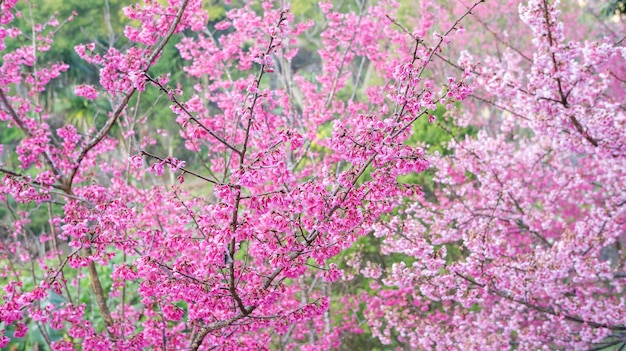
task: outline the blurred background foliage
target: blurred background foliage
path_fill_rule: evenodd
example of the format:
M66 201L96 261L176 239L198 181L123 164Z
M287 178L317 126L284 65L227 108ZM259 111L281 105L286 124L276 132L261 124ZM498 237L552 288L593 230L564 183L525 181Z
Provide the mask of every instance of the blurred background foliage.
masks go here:
M620 17L626 15L626 0L608 0L604 6L602 7L601 14L607 17L614 16L616 15Z

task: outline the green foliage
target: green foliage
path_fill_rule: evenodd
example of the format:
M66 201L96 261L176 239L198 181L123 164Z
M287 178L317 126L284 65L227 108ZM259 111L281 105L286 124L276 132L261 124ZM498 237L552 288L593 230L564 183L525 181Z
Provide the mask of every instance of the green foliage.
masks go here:
M384 269L389 268L395 263L404 262L408 265L412 264L414 260L410 257L405 255L395 253L390 255L382 255L380 248L384 238L378 238L371 235L361 236L355 244L332 259L331 262L337 264L338 268L348 271L354 270L346 264L346 259L354 255L358 254L363 262L371 262L379 265ZM398 346L395 342L391 345L383 345L377 338L373 338L370 329L365 321L364 312L366 308L365 304L361 303L358 310L355 312L356 318L364 333L358 334L351 333L343 336L340 350L388 350L393 349ZM374 279L366 278L357 273L352 281L336 283L333 285L331 310L335 312L332 313L335 323L340 323L344 318L350 318L350 316L342 316L336 311L341 311L341 298L348 294L358 296L363 293L371 294L376 292L370 288L370 284L374 282ZM385 289L396 289L393 287L386 287L379 281L378 283Z
M601 10L601 14L606 17L610 17L614 15L621 15L619 16L626 14L626 0L608 0L608 1Z
M296 16L300 16L308 18L312 18L311 15L320 16L319 11L317 11L317 7L318 1L314 0L294 0L291 5L291 12Z
M14 145L21 139L23 135L21 131L17 128L7 128L7 122L0 122L0 130L3 132L0 132L0 145ZM7 163L9 162L3 161Z
M447 116L444 106L438 105L437 109L431 113L436 117L436 123L430 123L427 116L423 116L416 121L413 126L413 133L406 143L413 146L418 145L423 145L427 154L451 155L453 151L446 145L454 138L461 140L467 137L471 137L476 136L478 129L471 126L461 128L455 125L453 121ZM434 193L438 185L433 180L436 170L431 167L424 172L417 174L412 174L401 177L397 180L402 183L417 184L421 186L427 200L434 201L435 199Z

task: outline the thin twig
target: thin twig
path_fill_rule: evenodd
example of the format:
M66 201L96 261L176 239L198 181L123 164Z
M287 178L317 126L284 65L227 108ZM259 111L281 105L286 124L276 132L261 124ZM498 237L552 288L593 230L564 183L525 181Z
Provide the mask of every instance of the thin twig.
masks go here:
M229 184L224 184L213 180L203 176L186 168L182 167L180 168L179 168L183 173L187 173L212 184L219 185L227 185ZM162 162L165 162L171 165L171 161L168 160L152 154L144 150L140 151L140 153L146 156L153 158Z
M214 138L227 147L236 153L241 155L241 151L229 143L223 138L216 134L197 119L176 97L171 91L164 86L157 80L153 78L146 74L145 77L148 81L154 84L163 92L170 96L170 100L176 104L189 118L189 120L194 122Z
M582 324L585 324L594 328L603 328L618 331L626 331L626 326L614 326L603 323L598 323L582 319L582 318L570 315L555 311L552 307L544 307L535 305L528 302L517 299L504 292L497 290L486 284L480 284L473 279L465 276L455 271L455 274L474 285L484 288L487 287L489 292L501 297L512 302L514 302L527 307L533 310L543 313L559 317L563 317L567 320Z

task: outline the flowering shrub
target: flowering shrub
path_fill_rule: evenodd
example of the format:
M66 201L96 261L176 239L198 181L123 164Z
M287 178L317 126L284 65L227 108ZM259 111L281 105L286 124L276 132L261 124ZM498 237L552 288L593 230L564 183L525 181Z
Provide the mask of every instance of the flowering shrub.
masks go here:
M357 2L347 8L320 1L320 21L305 20L271 1L233 7L216 22L197 0L146 1L123 8L130 24L122 31L131 45L103 47L90 43L75 43L75 53L86 63L99 68L100 80L74 86L73 94L98 105L105 116L86 125L65 120L58 126L44 100L54 81L73 67L44 59L61 24L55 17L39 25L31 15L29 31L20 30L18 1L0 0L0 50L0 120L8 130L19 131L19 143L2 146L0 198L10 221L0 232L7 237L0 244L3 289L0 307L0 348L37 332L52 350L292 349L313 350L338 349L352 337L366 331L381 343L402 349L517 350L599 348L626 345L626 307L623 296L626 217L626 119L624 93L626 73L623 24L592 22L571 28L582 16L577 5L539 0L445 5L426 0L411 12L394 1ZM166 48L174 46L184 62L184 87L170 74L152 73ZM157 138L180 140L185 149L177 156L156 145ZM156 92L169 101L170 110L160 110L144 100ZM156 116L164 116L180 135L170 137L156 126ZM297 67L293 62L312 54L308 67ZM362 247L375 240L376 260ZM203 185L199 192L186 186L193 179ZM32 221L45 223L34 232ZM305 42L316 47L307 53Z

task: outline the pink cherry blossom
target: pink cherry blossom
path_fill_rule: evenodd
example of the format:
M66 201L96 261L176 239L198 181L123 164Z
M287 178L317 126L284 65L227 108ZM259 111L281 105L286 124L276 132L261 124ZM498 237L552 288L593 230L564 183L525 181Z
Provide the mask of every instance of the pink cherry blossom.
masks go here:
M85 85L75 86L75 93L77 96L84 97L88 99L93 100L97 98L98 96L98 92L91 86Z

